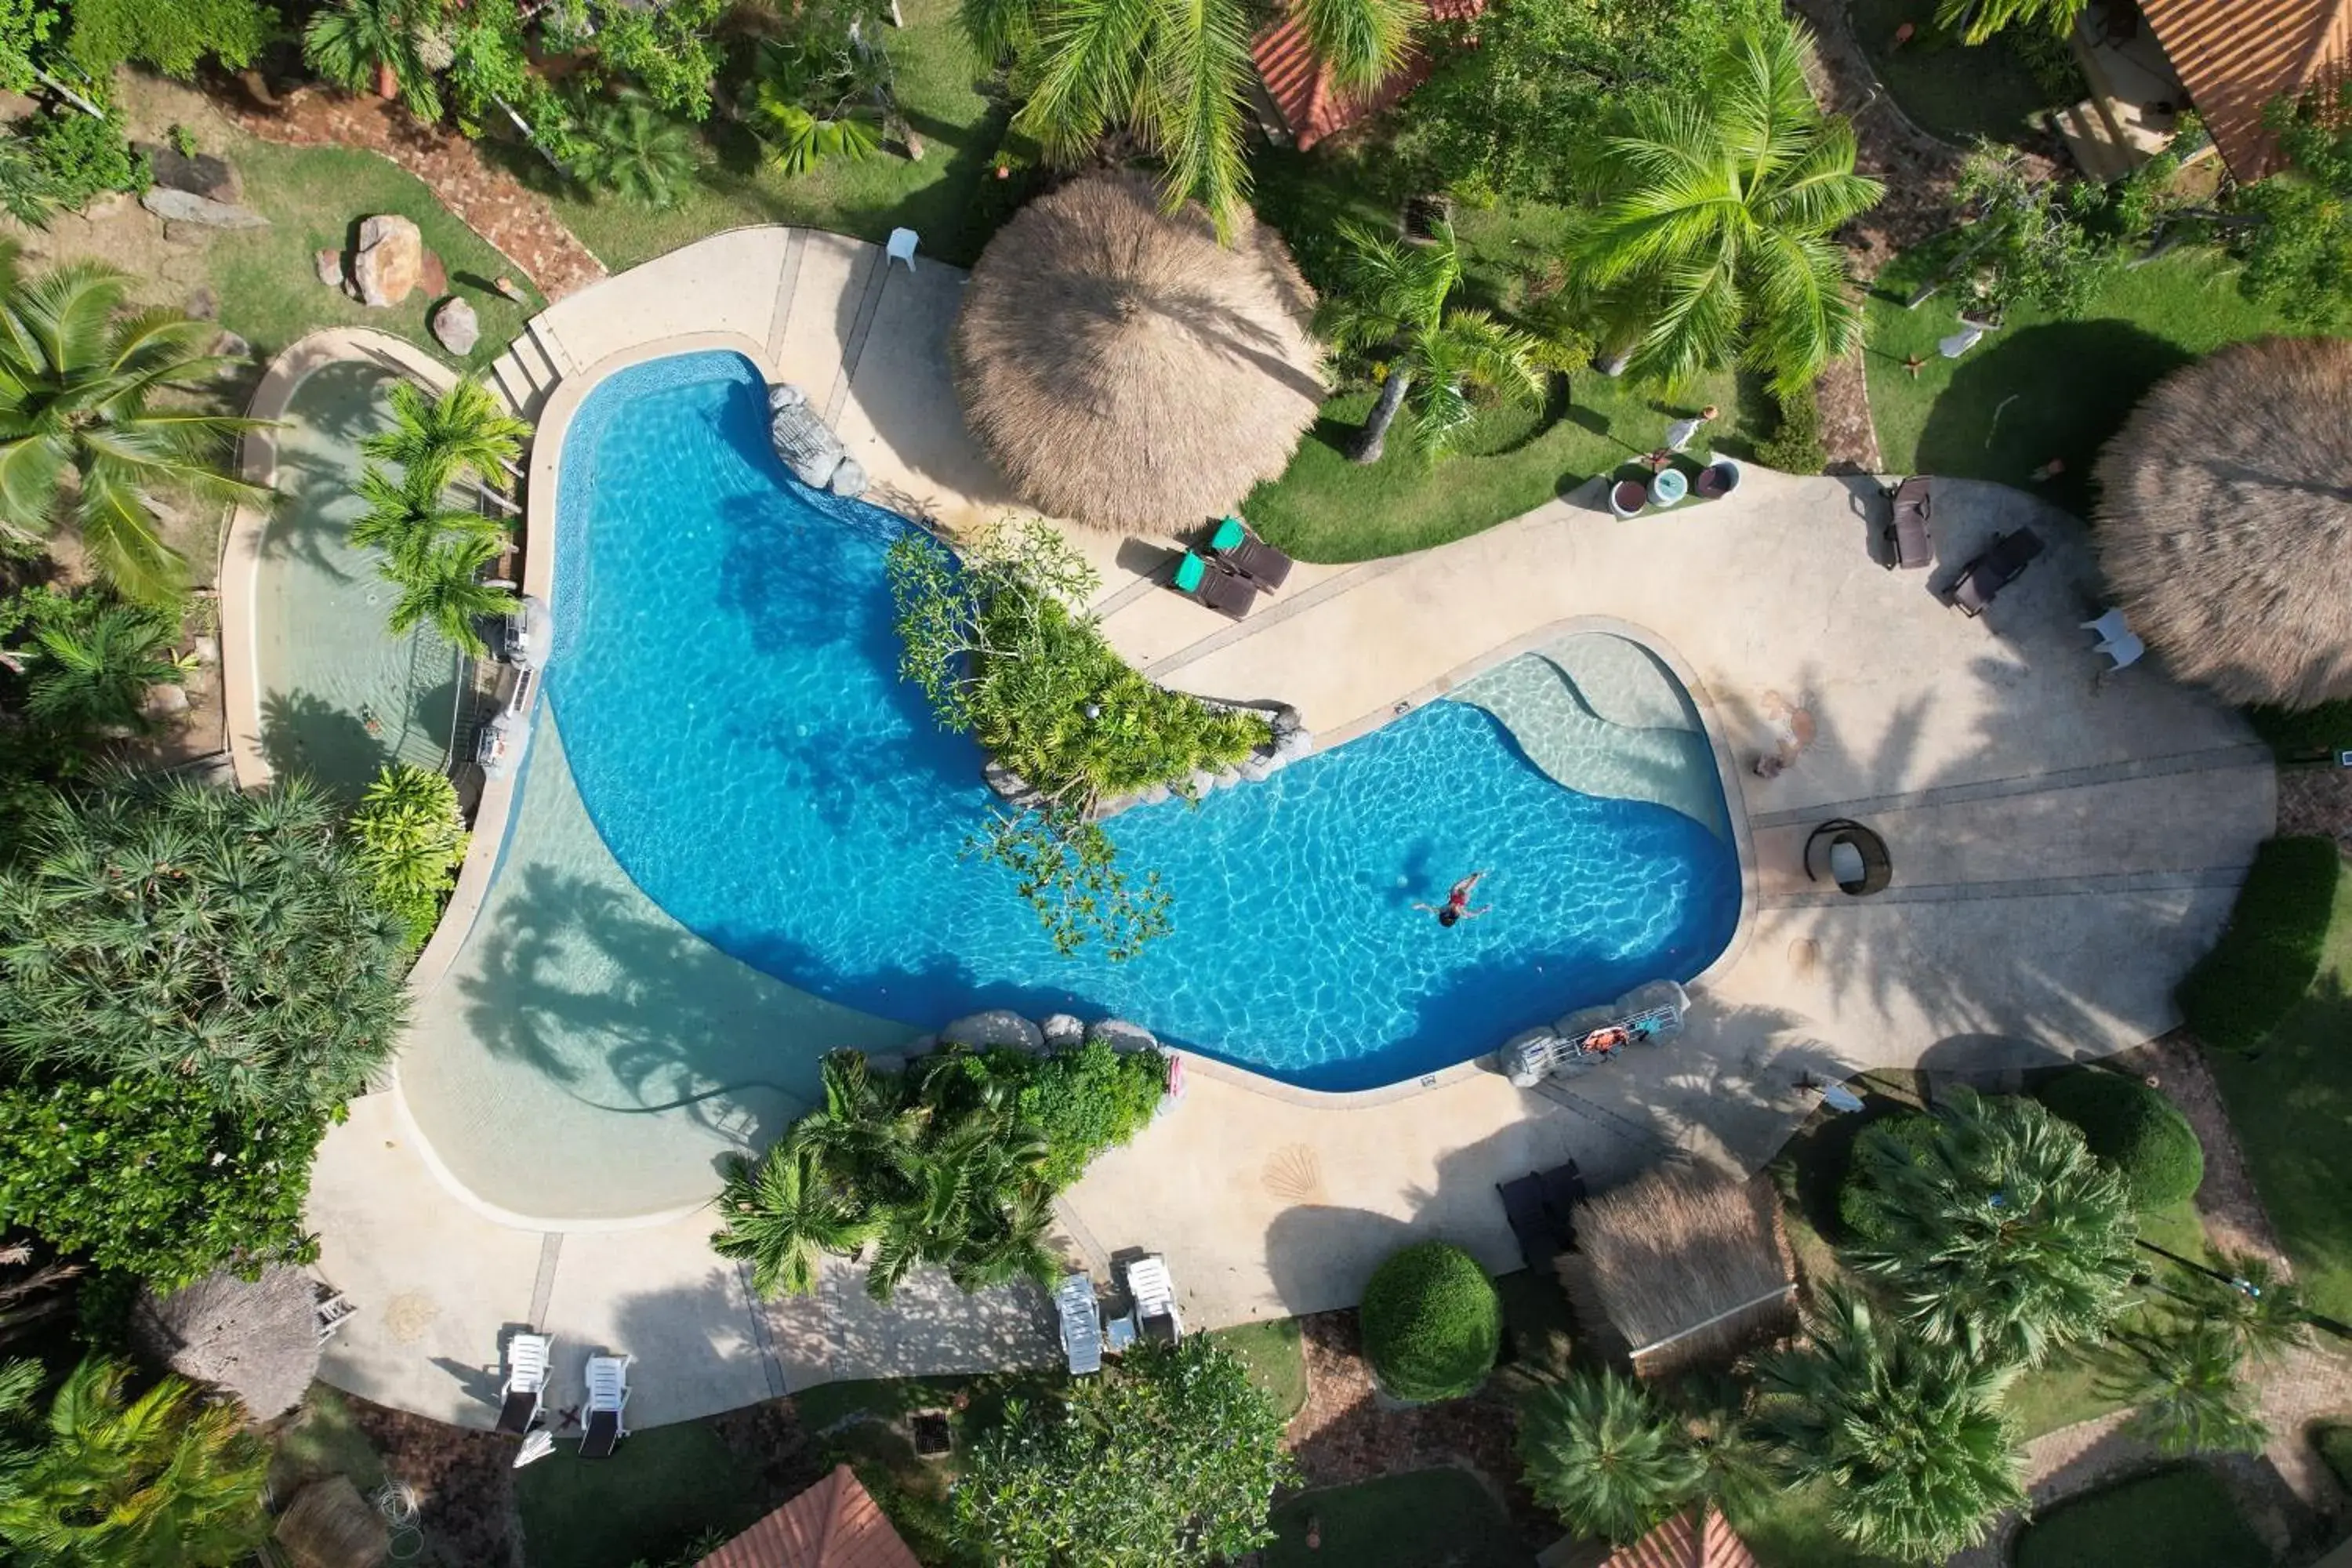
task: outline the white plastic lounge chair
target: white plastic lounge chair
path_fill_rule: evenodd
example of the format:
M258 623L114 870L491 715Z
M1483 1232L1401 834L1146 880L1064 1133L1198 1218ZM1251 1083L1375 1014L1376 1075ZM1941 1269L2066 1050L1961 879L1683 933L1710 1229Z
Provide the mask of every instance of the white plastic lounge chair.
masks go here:
M2126 631L2100 642L2093 651L2106 655L2113 662L2111 670L2119 670L2137 661L2145 654L2145 647L2141 638L2135 634Z
M886 250L886 268L891 261L904 261L911 274L914 270L914 258L919 237L917 232L909 228L898 227L893 230L888 238Z
M2110 607L2095 619L2080 623L2081 628L2095 632L2101 642L2112 641L2128 634L2129 628L2123 610L2119 607Z
M1100 1372L1104 1347L1100 1310L1089 1275L1073 1272L1062 1280L1055 1292L1061 1340L1070 1373L1077 1376Z
M539 1416L549 1373L554 1338L534 1333L516 1333L506 1349L507 1375L501 1389L500 1412L494 1430L501 1434L520 1436L527 1432Z
M623 1418L628 1396L627 1372L634 1360L632 1356L591 1355L586 1367L587 1397L583 1415L583 1424L581 1458L608 1458L627 1432Z
M1172 1280L1163 1257L1150 1254L1126 1264L1125 1281L1134 1304L1141 1332L1172 1344L1181 1339L1183 1331Z

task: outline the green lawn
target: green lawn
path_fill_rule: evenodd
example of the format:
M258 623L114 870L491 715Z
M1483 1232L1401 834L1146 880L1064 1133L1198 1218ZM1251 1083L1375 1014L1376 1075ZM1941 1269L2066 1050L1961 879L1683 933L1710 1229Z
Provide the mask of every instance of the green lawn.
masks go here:
M742 127L714 113L704 135L706 166L690 196L671 210L655 212L614 199L591 199L571 190L550 193L562 217L607 267L618 271L708 235L746 225L787 224L816 227L882 242L895 226L917 230L924 255L968 267L1003 215L982 201L980 193L1003 128L1003 119L979 89L990 74L954 26L954 0L905 0L906 27L885 30L901 106L927 149L921 162L908 160L892 141L863 161L830 160L797 178L783 176L761 161L758 144ZM504 148L509 166L532 183L544 184L546 170L532 153Z
M2293 1262L2298 1280L2316 1311L2352 1321L2352 1143L2346 1131L2352 1122L2352 876L2340 879L2320 973L2310 995L2252 1053L2242 1055L2215 1050L2207 1053L2265 1207Z
M1438 1468L1381 1478L1354 1486L1306 1492L1281 1504L1272 1515L1276 1539L1260 1553L1265 1568L1313 1568L1325 1563L1360 1568L1533 1568L1534 1555L1517 1540L1501 1504L1472 1475L1455 1468ZM1310 1521L1319 1525L1319 1551L1306 1545Z
M737 1534L766 1512L761 1478L705 1423L690 1422L633 1432L607 1459L582 1460L569 1445L516 1473L516 1501L530 1568L625 1568L639 1560L666 1563L707 1531Z
M1998 35L1982 46L1969 47L1938 36L1933 25L1939 0L1852 0L1850 25L1887 90L1907 116L1931 133L1965 145L1979 137L2003 142L2018 142L2032 132L2031 118L2054 102L2004 36ZM1898 28L1907 22L1916 28L1914 37L1897 48L1894 44Z
M2096 1563L2131 1564L2135 1568L2268 1568L2273 1556L2242 1519L2223 1483L2200 1466L2183 1465L2167 1468L2046 1510L2021 1532L2013 1552L2014 1568L2081 1568Z
M1870 407L1888 469L1981 478L2039 489L2073 510L2087 511L2090 471L2100 449L2155 380L2225 343L2284 329L2276 316L2239 295L2231 264L2211 251L2185 251L2116 275L2081 321L2059 321L2021 310L1956 362L1938 357L1936 342L1957 330L1954 305L1941 294L1907 311L1903 303L1932 265L1923 251L1900 258L1876 280L1867 304ZM2055 458L2064 464L2056 479L2036 486L2032 473ZM1927 362L1916 378L1905 371L1904 360L1916 353Z
M1241 1358L1247 1365L1252 1381L1285 1421L1295 1415L1306 1402L1309 1388L1302 1348L1300 1326L1297 1319L1277 1319L1213 1331L1209 1337Z

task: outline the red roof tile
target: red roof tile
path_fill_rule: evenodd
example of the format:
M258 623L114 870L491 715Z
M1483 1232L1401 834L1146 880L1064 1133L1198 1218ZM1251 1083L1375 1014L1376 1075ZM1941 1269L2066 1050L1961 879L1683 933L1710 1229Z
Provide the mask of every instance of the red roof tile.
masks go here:
M1431 62L1419 48L1367 95L1342 94L1332 83L1315 53L1296 12L1265 28L1253 42L1252 54L1274 105L1300 151L1375 115L1401 99L1429 75ZM1484 12L1485 0L1423 0L1433 22L1472 20Z
M845 1464L700 1562L697 1568L920 1568L918 1561Z
M2141 11L2208 127L2226 164L2241 180L2255 180L2273 170L2278 150L2261 124L2263 109L2273 99L2340 84L2352 54L2352 0L2141 0Z
M1664 1522L1634 1544L1615 1550L1602 1563L1601 1568L1759 1568L1758 1561L1720 1514L1703 1503Z

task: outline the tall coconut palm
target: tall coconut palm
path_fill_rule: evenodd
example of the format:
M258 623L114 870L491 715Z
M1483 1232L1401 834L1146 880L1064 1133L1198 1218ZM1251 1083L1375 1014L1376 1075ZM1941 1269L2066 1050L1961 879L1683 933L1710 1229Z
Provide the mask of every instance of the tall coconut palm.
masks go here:
M402 465L404 477L436 489L462 474L469 473L495 488L504 489L509 482L509 471L532 431L530 424L509 414L477 377L464 377L436 397L407 380L394 383L387 395L393 426L362 440L366 455Z
M421 624L428 626L445 641L472 657L482 658L488 651L475 625L478 620L511 617L521 606L512 589L484 583L481 576L505 549L502 539L472 532L447 536L434 544L414 572L394 579L402 589L386 620L394 634L404 635Z
M1082 160L1108 132L1129 132L1156 153L1163 163L1162 194L1171 211L1189 198L1201 201L1223 230L1244 205L1248 181L1245 152L1254 69L1248 46L1261 18L1247 0L1207 0L1173 6L1150 0L962 0L960 15L969 38L991 58L1017 54L1034 84L1015 125L1037 136L1051 157L1066 163ZM1342 92L1367 91L1402 63L1423 9L1417 0L1305 0L1296 12L1315 54Z
M2006 1373L1996 1362L1954 1354L1883 1322L1860 1295L1834 1289L1807 1318L1808 1346L1767 1355L1759 1363L1762 1428L1778 1442L1793 1478L1822 1485L1837 1531L1866 1551L1918 1562L1939 1561L1982 1540L1997 1515L2025 1501L2014 1435L1998 1405Z
M718 1205L723 1226L712 1238L712 1247L721 1256L751 1263L754 1288L762 1297L808 1294L815 1289L823 1255L852 1253L870 1237L873 1226L826 1173L817 1151L787 1139L772 1147L758 1163L732 1155L727 1163L724 1187Z
M246 1562L271 1525L263 1507L269 1452L246 1427L244 1413L235 1403L203 1404L188 1383L169 1375L135 1398L128 1396L129 1367L94 1357L80 1363L52 1398L42 1445L24 1454L0 1488L0 1542L12 1550L8 1560L34 1568L217 1568Z
M1396 414L1411 397L1423 452L1433 460L1445 455L1474 416L1468 394L1477 389L1529 401L1542 395L1546 346L1531 334L1498 323L1483 310L1446 307L1462 279L1461 258L1451 228L1441 226L1431 243L1415 245L1351 223L1341 231L1347 246L1337 287L1318 315L1318 331L1343 351L1377 353L1387 362L1381 391L1349 457L1359 464L1378 462Z
M1981 1097L1959 1089L1938 1110L1932 1135L1917 1149L1881 1126L1865 1130L1853 1152L1853 1180L1873 1220L1869 1237L1846 1253L1854 1268L1880 1282L1902 1320L1931 1342L1973 1357L2034 1365L2059 1345L2100 1337L2121 1309L2134 1268L2136 1224L2130 1196L2114 1170L2091 1154L2079 1131L2024 1097Z
M383 98L398 96L414 117L425 123L438 121L443 110L438 86L419 53L417 24L411 0L335 0L312 16L303 31L303 50L306 60L329 79L351 92L374 91Z
M1969 45L1981 44L1999 32L2013 28L2020 30L2041 29L2061 37L2071 32L2087 0L1940 0L1936 17L1937 26L1945 31L1957 33Z
M93 731L112 728L146 729L144 703L149 688L176 679L182 666L169 653L178 627L160 615L139 605L103 604L38 627L27 678L26 710L32 717L69 731Z
M660 111L642 93L627 92L613 100L599 103L585 116L583 148L572 160L573 173L593 190L616 195L638 205L658 210L676 206L697 165L696 144L692 132L682 122Z
M1854 174L1855 139L1848 122L1821 114L1806 79L1810 36L1794 25L1777 22L1738 32L1689 90L1637 99L1620 131L1600 142L1588 174L1592 201L1577 218L1567 247L1573 278L1614 332L1612 342L1633 372L1673 385L1737 360L1769 377L1776 393L1794 396L1829 363L1858 342L1863 326L1832 233L1881 198L1881 183Z
M226 476L217 466L232 438L266 422L152 405L160 392L202 384L232 362L209 351L218 329L167 309L128 311L128 277L95 263L70 263L28 278L17 275L13 247L0 250L0 530L21 540L38 540L68 510L96 570L126 598L162 606L176 600L185 563L163 538L156 508L162 493L179 490L206 500L259 500L267 491Z
M1629 1545L1702 1493L1707 1467L1680 1426L1639 1384L1607 1369L1579 1372L1538 1387L1523 1402L1517 1446L1528 1487L1538 1501L1554 1510L1573 1533Z
M2212 1450L2260 1451L2268 1439L2268 1429L2254 1412L2252 1393L2239 1379L2243 1348L2226 1324L2209 1321L2179 1325L2160 1333L2132 1332L2117 1336L2109 1373L2099 1384L2100 1393L2133 1407L2130 1427L2171 1457Z

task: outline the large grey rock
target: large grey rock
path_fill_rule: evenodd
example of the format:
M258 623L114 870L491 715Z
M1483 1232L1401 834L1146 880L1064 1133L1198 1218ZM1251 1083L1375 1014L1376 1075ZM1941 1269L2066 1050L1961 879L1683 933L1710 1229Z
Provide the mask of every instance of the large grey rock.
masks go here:
M978 1049L1005 1047L1034 1052L1043 1051L1045 1041L1043 1033L1034 1022L1007 1009L992 1009L952 1020L939 1032L941 1042Z
M396 215L375 215L364 219L360 227L358 247L352 260L352 274L364 305L380 308L400 304L419 286L425 272L425 251L420 230L411 219Z
M249 209L184 191L160 185L152 187L140 197L142 207L167 221L211 228L240 230L268 226L268 219Z
M165 683L149 687L142 704L142 710L149 718L159 719L173 717L186 713L191 706L188 691L181 685Z
M1270 753L1255 753L1239 766L1238 772L1243 779L1254 783L1262 783L1282 765L1281 760Z
M827 483L829 492L841 497L854 499L864 494L869 481L866 470L854 459L844 457L838 463Z
M804 405L807 401L806 393L795 384L779 383L770 385L768 405L772 413Z
M845 455L841 442L805 402L779 407L772 411L770 428L772 444L781 460L802 483L816 489L826 486Z
M451 297L433 312L429 323L434 336L450 353L460 355L470 354L480 340L480 328L478 317L472 306L461 297Z
M146 153L154 185L199 195L220 204L235 204L242 200L241 184L234 169L225 160L211 154L184 155L169 146L139 144L138 150Z
M1160 1048L1157 1037L1140 1026L1125 1020L1113 1017L1098 1020L1087 1029L1087 1039L1108 1043L1115 1050L1124 1054Z
M1041 1032L1045 1047L1055 1050L1065 1050L1076 1047L1084 1041L1086 1031L1084 1022L1073 1015L1064 1013L1049 1015L1040 1022Z

